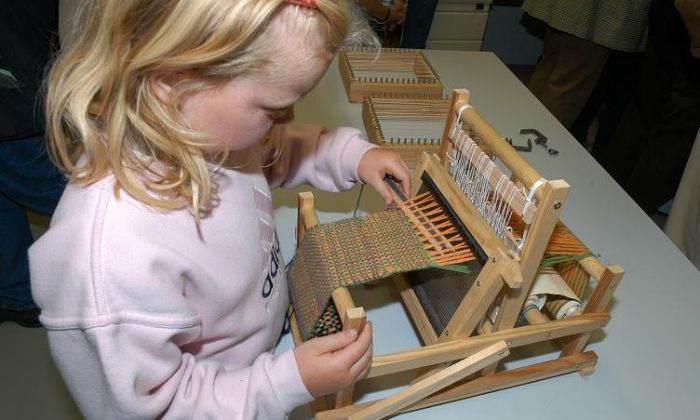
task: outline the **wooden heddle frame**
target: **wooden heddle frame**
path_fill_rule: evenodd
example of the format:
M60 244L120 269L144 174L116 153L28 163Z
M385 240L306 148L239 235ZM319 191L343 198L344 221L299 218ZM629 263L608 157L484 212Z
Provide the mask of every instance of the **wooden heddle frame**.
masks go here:
M362 112L363 120L368 139L373 143L399 153L410 169L414 170L417 166L423 152L438 153L440 146L444 124L450 103L449 99L398 99L366 98L362 103Z
M480 257L471 268L471 273L444 279L422 279L423 272L395 275L392 279L402 299L406 312L420 335L422 347L373 357L368 379L408 371L416 371L415 379L403 390L385 399L353 404L353 389L348 389L331 396L318 399L311 405L317 419L377 419L574 372L584 376L592 374L598 357L593 351L584 351L592 332L604 327L611 320L607 308L624 272L619 266L606 266L590 254L566 260L565 266L543 267L543 260L560 229L559 216L570 187L562 180L546 180L501 137L469 104L469 91L462 89L453 91L439 154L425 154L413 175L411 197L429 190L450 209L453 217L471 239L471 245ZM526 303L538 272L558 271L568 280L571 271L590 286L580 309L559 320ZM553 341L561 351L550 360L507 370L500 363L513 349ZM346 288L338 288L331 295L345 328L362 328L367 316ZM312 193L304 192L299 195L297 238L298 244L307 230L319 223ZM430 298L448 286L452 302L431 302ZM302 341L292 308L290 318L295 345ZM509 219L517 219L526 226L525 232L510 228Z

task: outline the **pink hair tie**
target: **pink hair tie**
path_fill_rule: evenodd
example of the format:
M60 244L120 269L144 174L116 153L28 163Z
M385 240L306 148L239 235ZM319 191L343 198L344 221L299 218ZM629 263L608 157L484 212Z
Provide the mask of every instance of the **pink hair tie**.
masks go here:
M313 9L317 9L316 0L285 0L285 3L292 4Z

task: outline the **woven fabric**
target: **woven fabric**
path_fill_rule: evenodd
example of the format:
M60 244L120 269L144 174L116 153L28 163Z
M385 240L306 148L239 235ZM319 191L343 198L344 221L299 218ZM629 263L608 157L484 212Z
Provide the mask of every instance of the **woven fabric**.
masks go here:
M333 290L339 287L350 287L390 276L395 273L406 272L434 266L413 227L402 211L398 209L391 209L364 217L314 226L306 232L293 261L288 277L293 307L304 341L314 336L326 335L339 330L340 324L338 316L328 304Z

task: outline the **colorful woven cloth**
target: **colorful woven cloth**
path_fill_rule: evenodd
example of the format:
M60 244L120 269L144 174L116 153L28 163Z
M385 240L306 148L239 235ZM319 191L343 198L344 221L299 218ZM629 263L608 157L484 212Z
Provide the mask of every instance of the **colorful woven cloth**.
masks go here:
M398 273L422 269L435 266L410 222L400 209L391 209L364 217L315 226L307 231L297 251L288 275L289 286L293 306L303 339L330 334L341 329L339 318L334 306L328 306L333 289L362 284Z

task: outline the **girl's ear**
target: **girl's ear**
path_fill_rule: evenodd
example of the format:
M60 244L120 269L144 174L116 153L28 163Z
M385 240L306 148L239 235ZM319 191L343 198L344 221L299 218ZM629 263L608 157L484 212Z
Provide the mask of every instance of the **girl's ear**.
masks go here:
M170 72L158 71L152 74L149 78L149 87L162 103L169 103L171 98L172 90L174 83L179 79L179 74Z

